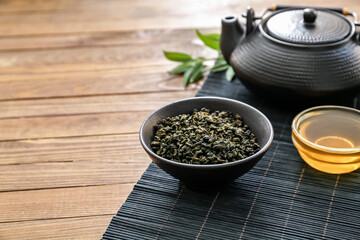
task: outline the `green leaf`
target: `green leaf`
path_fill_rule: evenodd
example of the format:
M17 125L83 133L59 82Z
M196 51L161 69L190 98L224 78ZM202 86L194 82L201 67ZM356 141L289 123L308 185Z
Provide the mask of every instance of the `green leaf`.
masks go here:
M232 81L235 75L235 73L232 67L230 65L226 72L226 78L228 81Z
M193 83L200 79L203 75L202 71L203 65L202 63L198 63L194 65L193 74L192 72L191 76L189 80L189 83Z
M215 62L216 62L216 65L225 64L227 64L226 60L222 57L218 57Z
M190 68L191 68L191 61L186 61L188 62L185 62L179 65L168 72L168 73L173 74L179 74L183 73Z
M225 63L226 64L218 64L214 65L212 69L211 68L211 72L216 73L214 72L219 72L227 70L229 67L229 65Z
M188 69L187 69L184 74L183 79L183 86L186 88L189 83L190 78L193 70L193 67L192 67Z
M192 58L190 55L184 53L176 52L171 52L163 51L164 54L167 59L171 61L181 62L185 62L193 59Z
M203 77L203 73L204 72L200 71L196 73L194 73L194 74L190 80L190 83L194 83L201 79Z
M202 66L203 66L202 62L198 62L193 65L184 73L184 77L183 82L184 87L187 87L189 83L193 83L194 82L202 77Z
M211 34L205 35L201 34L199 30L196 30L197 36L203 41L205 45L213 49L220 51L220 35L218 34Z
M198 57L194 59L198 62L203 62L207 59L203 57Z

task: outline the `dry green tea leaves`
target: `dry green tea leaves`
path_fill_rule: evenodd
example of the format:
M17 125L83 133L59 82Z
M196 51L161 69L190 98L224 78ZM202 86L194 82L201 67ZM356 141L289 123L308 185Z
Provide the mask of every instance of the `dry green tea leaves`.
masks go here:
M156 132L153 140L150 145L155 153L164 158L178 162L193 164L218 164L236 161L250 156L259 151L260 147L256 142L255 135L249 130L248 126L243 124L242 118L239 114L234 115L229 112L221 111L210 112L209 109L203 108L199 111L195 109L191 114L182 114L174 117L170 117L163 120L156 127Z

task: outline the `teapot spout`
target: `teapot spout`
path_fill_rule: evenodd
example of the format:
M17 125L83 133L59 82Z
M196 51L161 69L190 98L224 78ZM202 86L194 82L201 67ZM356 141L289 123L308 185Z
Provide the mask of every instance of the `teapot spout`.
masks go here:
M239 23L237 17L233 16L227 16L222 19L222 26L220 43L220 47L225 60L229 62L230 57L237 44L241 37L244 33L243 29Z

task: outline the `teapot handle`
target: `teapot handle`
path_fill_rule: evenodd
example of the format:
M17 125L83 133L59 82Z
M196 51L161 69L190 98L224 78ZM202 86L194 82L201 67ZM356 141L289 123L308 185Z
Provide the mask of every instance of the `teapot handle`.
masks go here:
M345 8L339 8L333 7L335 8L327 7L322 7L304 6L299 6L293 5L295 6L289 5L274 5L271 9L272 11L284 9L289 8L311 8L319 10L328 10L336 12L344 15L348 15L349 13L349 11Z
M290 8L312 8L318 10L328 10L332 11L345 15L345 16L350 15L353 17L353 21L355 25L356 26L360 26L360 22L357 21L357 14L354 12L349 11L347 8L326 7L320 7L302 6L283 5L275 5L271 7L265 10L268 11L273 11Z

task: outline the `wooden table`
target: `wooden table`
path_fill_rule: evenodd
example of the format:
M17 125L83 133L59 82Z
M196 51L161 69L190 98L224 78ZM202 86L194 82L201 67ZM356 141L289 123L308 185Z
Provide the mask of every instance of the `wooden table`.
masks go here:
M216 52L205 48L197 38L194 29L199 29L205 33L220 33L220 17L231 13L240 15L248 5L253 5L257 13L274 2L265 0L253 1L247 0L239 1L219 0L215 1L165 0L48 1L43 0L33 1L0 1L0 239L100 239L110 220L125 200L134 185L150 162L138 141L138 128L147 115L157 108L174 100L194 96L201 83L183 89L181 77L168 75L166 71L176 65L163 57L162 50L187 52L197 56L215 56ZM337 6L345 6L360 14L359 0L341 0L336 1L304 0L302 4ZM288 0L279 3L292 4Z

